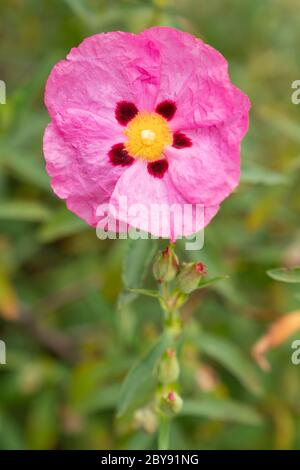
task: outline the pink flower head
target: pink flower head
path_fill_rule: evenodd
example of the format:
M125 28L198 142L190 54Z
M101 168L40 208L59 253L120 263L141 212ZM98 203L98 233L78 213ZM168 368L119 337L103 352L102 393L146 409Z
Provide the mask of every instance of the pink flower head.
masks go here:
M52 120L44 134L44 152L53 190L61 198L66 200L67 207L92 226L105 225L109 219L158 235L175 239L179 236L189 235L203 228L217 212L220 204L238 185L240 170L240 143L248 127L249 98L230 82L226 61L220 53L192 35L171 28L154 27L137 35L123 32L98 34L86 39L53 68L46 85L45 102ZM191 224L175 224L165 216L162 224L149 225L149 213L162 205L167 208L191 206ZM203 219L196 217L198 204L205 209ZM161 215L160 209L153 215L156 223ZM98 209L104 205L107 209L106 215ZM122 206L125 197L127 211ZM128 210L132 206L141 210Z

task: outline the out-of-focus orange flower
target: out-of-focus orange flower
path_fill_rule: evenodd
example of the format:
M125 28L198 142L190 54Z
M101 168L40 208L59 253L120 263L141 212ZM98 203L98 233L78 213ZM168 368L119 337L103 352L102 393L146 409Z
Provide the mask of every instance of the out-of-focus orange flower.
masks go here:
M254 358L262 369L266 371L270 371L271 367L265 356L266 352L271 349L276 347L283 343L286 339L297 331L300 327L300 310L298 310L283 316L273 323L266 334L255 343L252 349L252 354Z

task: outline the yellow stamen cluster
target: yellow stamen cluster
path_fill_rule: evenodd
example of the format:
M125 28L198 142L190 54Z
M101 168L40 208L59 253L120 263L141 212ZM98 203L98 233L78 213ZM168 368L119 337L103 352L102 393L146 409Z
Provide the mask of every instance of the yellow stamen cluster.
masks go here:
M156 113L144 112L139 112L128 124L124 132L127 138L124 144L127 151L132 157L150 161L155 161L161 159L163 156L163 151L166 145L171 145L173 139L166 120L163 117Z

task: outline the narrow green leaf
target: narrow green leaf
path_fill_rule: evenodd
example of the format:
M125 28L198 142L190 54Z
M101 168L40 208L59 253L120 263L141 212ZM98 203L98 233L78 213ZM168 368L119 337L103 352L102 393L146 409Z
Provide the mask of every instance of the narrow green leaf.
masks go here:
M288 115L281 112L272 108L264 108L262 113L264 118L267 120L268 124L273 126L276 131L280 132L281 135L285 135L288 138L294 141L300 143L299 124L296 120L291 119Z
M48 176L41 162L35 158L30 154L21 153L13 149L3 150L4 154L0 158L0 163L15 177L19 179L24 182L32 184L39 188L46 190L47 192L51 192L50 181Z
M3 410L0 410L0 450L21 450L25 448L25 444L23 441L24 438L22 433L22 429L19 422L11 416L4 414ZM3 388L3 382L1 386Z
M209 278L201 280L197 288L197 289L201 289L208 286L216 283L220 281L225 280L229 278L229 276L225 275L221 276L217 276L212 278Z
M38 234L40 240L44 242L51 242L64 237L69 236L82 231L88 229L88 225L82 220L76 216L64 207L55 212L53 216L49 222L42 226Z
M94 12L92 12L82 0L64 0L65 2L70 8L75 15L80 19L86 23L91 26L95 25L96 21L97 21L97 17Z
M241 384L254 394L258 394L261 390L255 369L253 365L241 349L226 339L222 338L204 332L193 339L202 352L222 365L238 379Z
M296 293L294 296L294 298L298 301L300 301L300 293Z
M131 368L122 385L120 393L120 397L118 405L118 416L122 416L129 407L135 398L144 382L152 377L154 367L158 359L165 349L169 347L173 340L169 335L162 335L158 341L154 345L143 357L140 361Z
M290 283L300 283L300 266L296 266L292 268L279 268L268 270L267 273L272 279L283 282Z
M133 240L129 239L126 253L124 257L122 277L125 290L120 296L118 306L121 308L135 299L139 295L135 292L130 291L130 289L136 289L142 286L144 279L157 247L157 240L153 239L143 239Z
M221 400L210 398L204 398L206 399L194 400L186 400L183 405L181 415L197 417L202 417L217 420L233 422L251 425L258 425L262 423L262 417L253 407L237 402L230 400Z
M129 240L127 252L124 259L123 280L124 284L128 289L132 288L136 288L142 281L144 277L145 273L145 264L148 268L150 262L153 257L157 244L157 240L148 239L146 240L141 239L137 240Z
M68 402L72 408L81 414L85 414L108 409L115 408L119 396L120 390L119 385L116 385L117 379L120 375L126 373L131 364L131 360L127 356L110 359L103 362L95 359L80 363L74 367L69 381L68 392ZM111 385L104 384L104 382L111 380L115 383Z
M6 202L2 202L0 205L0 219L19 220L36 222L34 221L43 221L49 218L51 212L43 205L37 202L25 201L10 201Z
M241 182L245 183L256 184L263 184L269 186L280 185L285 184L289 181L287 177L281 173L273 171L268 168L264 168L255 164L250 164L252 165L242 166L241 178Z
M37 397L31 407L29 417L28 415L27 430L28 447L34 450L44 450L54 448L58 433L58 429L57 404L57 398L55 394L52 390L46 390Z
M98 391L95 387L93 394L90 395L89 399L85 403L80 409L81 413L85 413L85 414L89 413L101 412L115 409L118 402L119 395L120 391L118 384L109 385L101 386Z
M131 292L135 293L139 295L143 295L156 298L160 298L161 297L159 292L155 290L142 289L132 288L131 289L127 289Z

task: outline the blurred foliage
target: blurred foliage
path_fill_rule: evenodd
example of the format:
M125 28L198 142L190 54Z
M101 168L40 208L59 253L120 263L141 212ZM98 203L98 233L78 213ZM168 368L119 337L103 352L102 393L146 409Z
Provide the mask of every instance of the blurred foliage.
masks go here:
M200 252L184 252L181 242L182 255L191 260L200 259L207 264L210 276L230 275L228 279L197 292L185 307L186 336L181 352L182 368L181 385L185 403L182 414L172 426L171 447L180 449L197 448L264 448L287 449L300 447L299 368L291 363L291 338L267 354L273 369L267 374L262 372L251 357L251 347L277 318L300 307L298 284L278 282L265 273L270 269L300 265L299 189L300 179L300 107L291 103L291 83L299 78L300 56L299 0L43 0L0 0L0 79L7 83L7 105L0 105L0 337L7 344L7 365L0 365L0 449L57 449L155 448L155 437L147 412L136 414L136 408L144 407L152 394L151 369L162 346L155 342L161 330L161 315L153 298L122 292L122 282L128 287L154 286L149 270L143 273L141 263L152 250L152 242L99 241L95 232L66 210L63 203L52 194L44 166L41 144L43 131L49 119L43 104L44 84L51 67L85 37L96 32L115 30L139 31L154 24L174 26L197 35L221 51L229 61L231 78L252 100L251 127L242 147L242 182L236 193L224 203L221 210L205 232L205 248ZM130 367L130 380L121 385ZM124 412L118 418L116 408ZM141 416L148 416L145 424Z

